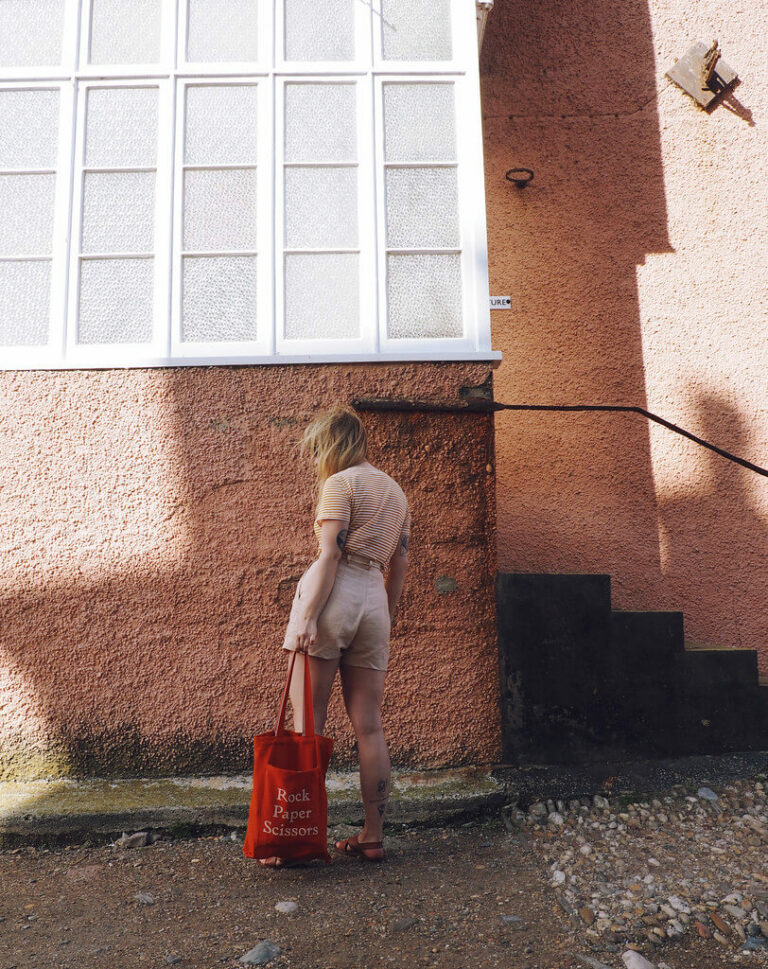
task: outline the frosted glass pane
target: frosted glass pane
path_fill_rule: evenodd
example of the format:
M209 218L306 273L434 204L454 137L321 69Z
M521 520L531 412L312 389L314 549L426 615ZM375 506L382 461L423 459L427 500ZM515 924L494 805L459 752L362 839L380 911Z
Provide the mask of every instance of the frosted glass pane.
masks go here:
M23 66L28 67L60 65L62 58L62 37L64 0L0 0L0 67Z
M49 318L51 263L47 261L25 262L21 261L7 262L0 261L0 346L41 345L47 343Z
M357 170L353 168L285 168L285 208L286 248L355 248L358 244L357 203Z
M328 162L355 161L357 149L356 134L356 87L351 84L309 84L290 83L285 86L285 161L290 162Z
M340 61L353 60L355 56L354 13L354 0L285 0L285 59L299 61Z
M388 333L390 338L443 338L463 336L462 313L462 292L460 256L452 254L417 254L413 255L388 255L387 263Z
M80 299L78 329L78 342L82 344L105 343L145 343L150 341L152 336L154 259L126 259L82 260L80 267Z
M0 94L0 168L55 168L57 160L59 105L58 90L2 90Z
M359 336L359 258L357 254L290 254L285 256L285 336L289 339L355 338Z
M382 0L381 28L384 58L390 60L450 60L452 56L451 31L451 0Z
M228 257L184 257L183 262L183 288L182 339L187 342L238 341L256 339L258 334L257 319L257 257Z
M257 206L256 202L257 174L254 169L234 170L196 170L184 172L184 218L183 247L188 250L233 250L257 248Z
M386 83L384 89L385 161L390 162L441 161L455 161L456 155L454 89L451 83Z
M98 88L89 90L87 96L87 114L85 164L89 167L152 167L156 164L158 116L157 111L157 87L140 88Z
M212 86L192 86L187 89L186 112L185 149L184 161L188 164L234 164L255 163L257 159L257 89L254 85L244 86L216 85Z
M203 62L241 62L256 61L258 56L257 11L258 0L188 0L188 15L187 60Z
M385 173L387 225L387 245L393 248L459 248L459 236L457 186L457 174L455 168L407 168L403 169L387 169Z
M131 252L152 252L154 244L155 174L131 172L127 173L85 173L83 202L82 251L88 253Z
M160 60L161 46L161 0L92 0L91 37L89 63L94 64L143 64L156 63Z
M55 182L55 175L24 175L12 174L0 176L0 255L47 255L52 252Z

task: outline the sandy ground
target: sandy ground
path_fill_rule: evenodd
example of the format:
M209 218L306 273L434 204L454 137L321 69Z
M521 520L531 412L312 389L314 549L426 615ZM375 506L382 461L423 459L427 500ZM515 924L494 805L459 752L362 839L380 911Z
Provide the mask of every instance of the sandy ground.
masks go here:
M584 964L575 957L588 954L615 969L624 969L619 953L594 952L582 929L561 910L549 881L549 868L537 835L527 830L509 832L497 819L449 829L399 831L388 836L389 859L381 866L338 856L331 865L319 864L270 872L242 856L241 842L220 836L181 841L160 841L138 850L107 846L46 849L24 848L0 854L0 969L34 969L38 967L131 969L135 967L177 965L185 969L241 966L238 959L264 939L275 943L282 950L270 966L312 969L437 966L449 969L572 969ZM652 958L672 969L726 969L764 964L759 957L725 950L710 941L690 937L665 944ZM297 901L297 913L287 916L274 911L278 901ZM347 835L353 829L337 829L332 834Z

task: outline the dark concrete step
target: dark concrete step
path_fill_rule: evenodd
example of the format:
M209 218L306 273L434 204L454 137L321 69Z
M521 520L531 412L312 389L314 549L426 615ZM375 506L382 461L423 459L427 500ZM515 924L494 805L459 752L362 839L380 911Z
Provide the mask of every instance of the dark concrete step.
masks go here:
M634 612L614 611L611 618L612 632L612 649L621 661L641 673L645 672L649 675L657 675L652 665L665 662L684 652L684 625L682 612L665 611L651 612Z
M768 688L754 685L750 687L742 686L734 691L723 689L720 694L697 694L685 689L680 693L677 715L678 749L687 754L736 750L768 750Z
M745 688L756 688L759 684L757 653L754 649L698 649L684 651L682 672L684 689L686 693L707 697L721 697L725 694Z
M592 695L595 681L604 677L610 654L611 612L610 576L604 575L553 575L500 573L497 580L499 642L505 666L518 671L525 681L530 699L535 702L578 707L584 698Z
M602 689L610 665L611 583L609 575L559 575L524 573L500 573L497 578L498 624L504 757L509 760L578 761L610 739L604 736Z

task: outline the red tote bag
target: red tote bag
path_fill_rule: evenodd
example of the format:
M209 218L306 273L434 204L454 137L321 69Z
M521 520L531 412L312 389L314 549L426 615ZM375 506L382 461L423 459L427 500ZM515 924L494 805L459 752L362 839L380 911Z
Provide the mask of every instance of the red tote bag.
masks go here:
M248 825L243 850L247 858L263 858L277 856L285 860L304 861L320 858L330 862L327 843L327 800L325 777L333 746L332 739L315 734L309 665L305 657L304 668L304 734L286 730L284 724L289 689L296 658L293 651L275 730L254 737L253 789L250 804Z

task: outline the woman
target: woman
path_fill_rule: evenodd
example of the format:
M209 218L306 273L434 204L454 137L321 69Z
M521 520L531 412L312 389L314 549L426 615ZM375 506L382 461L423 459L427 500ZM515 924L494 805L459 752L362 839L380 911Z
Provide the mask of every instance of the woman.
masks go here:
M303 661L309 661L316 732L323 733L330 691L338 668L346 710L357 738L365 822L360 834L336 843L337 851L371 861L383 861L385 856L382 841L383 820L390 791L390 761L381 723L381 706L388 659L391 621L403 587L407 565L410 519L407 501L397 482L367 461L366 432L358 416L348 409L337 408L319 416L306 428L301 447L315 459L321 494L313 529L320 545L319 556L302 577L297 588L282 648L307 655L298 657L290 692L296 730L303 730ZM280 864L280 859L265 859L267 864Z

